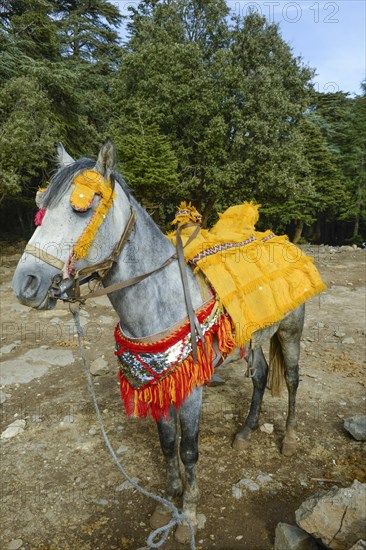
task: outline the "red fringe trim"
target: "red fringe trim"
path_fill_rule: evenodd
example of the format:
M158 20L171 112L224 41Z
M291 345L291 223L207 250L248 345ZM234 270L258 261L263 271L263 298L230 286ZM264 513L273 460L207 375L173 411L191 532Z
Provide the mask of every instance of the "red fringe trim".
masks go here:
M197 342L198 360L196 365L191 355L185 360L171 373L157 382L136 390L124 377L121 371L119 373L120 389L127 416L146 417L150 414L155 421L168 417L168 412L171 405L178 409L194 388L202 385L210 379L213 373L213 361L215 353L213 342L216 335L219 352L225 357L236 348L231 321L226 315L222 314L217 323L210 328L204 335L206 347L206 353L200 340ZM116 334L119 338L120 334L116 327ZM141 343L138 350L141 351ZM155 346L162 344L158 342ZM176 333L174 333L176 343ZM164 345L165 349L169 346ZM120 338L116 339L118 343Z

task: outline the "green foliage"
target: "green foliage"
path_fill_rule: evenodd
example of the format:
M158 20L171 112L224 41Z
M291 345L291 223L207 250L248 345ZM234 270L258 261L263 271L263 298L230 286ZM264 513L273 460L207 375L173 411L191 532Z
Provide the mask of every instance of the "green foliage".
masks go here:
M9 194L14 194L27 187L34 175L38 175L47 167L47 159L54 154L54 145L60 130L51 108L50 102L46 94L39 87L37 81L30 77L12 78L0 91L0 119L4 121L2 125L2 131L0 135L0 197Z
M139 199L163 225L179 200L192 200L202 213L204 223L210 223L217 211L244 200L254 200L262 204L262 225L283 231L292 227L298 239L304 225L310 227L313 223L353 225L347 236L356 239L366 221L365 200L366 84L361 95L353 98L341 92L334 94L314 94L311 83L314 72L297 58L281 36L279 28L256 13L230 20L228 5L224 0L146 0L131 4L127 27L129 36L125 46L120 44L118 29L122 18L115 4L106 0L4 0L1 8L0 33L0 183L0 197L22 193L26 200L51 170L56 142L62 141L73 156L94 155L100 143L110 134L116 143L123 173Z
M116 7L104 1L88 2L59 2L43 0L9 0L0 27L0 77L2 84L0 107L0 119L2 126L0 141L1 196L17 193L31 194L50 169L57 141L61 141L77 156L94 153L102 138L100 134L104 129L110 106L108 95L110 78L118 60L118 40L116 32L109 26L119 24L120 16ZM80 14L79 27L83 29L78 38L79 57L73 51L69 59L66 45L75 28L73 16L81 10L85 10ZM85 9L88 3L90 12Z
M141 124L130 127L128 133L121 135L117 127L112 135L122 162L122 171L128 182L133 188L138 199L149 209L159 209L160 203L170 197L177 192L178 185L177 160L168 140L165 136L161 135L158 126L154 124L148 126Z

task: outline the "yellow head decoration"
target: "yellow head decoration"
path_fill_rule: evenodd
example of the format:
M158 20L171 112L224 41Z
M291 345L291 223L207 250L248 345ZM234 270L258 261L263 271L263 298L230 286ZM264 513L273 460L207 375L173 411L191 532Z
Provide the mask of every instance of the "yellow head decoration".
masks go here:
M110 184L96 170L85 170L74 178L72 183L74 186L70 198L70 203L73 209L80 212L86 211L91 208L95 195L99 195L101 198L88 225L75 244L67 266L67 273L70 274L77 260L87 257L89 249L96 236L97 232L113 203L115 194Z

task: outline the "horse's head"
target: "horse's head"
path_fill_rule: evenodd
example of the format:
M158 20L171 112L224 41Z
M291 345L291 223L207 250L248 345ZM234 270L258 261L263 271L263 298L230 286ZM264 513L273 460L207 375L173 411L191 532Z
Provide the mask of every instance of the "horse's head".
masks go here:
M129 216L130 208L127 191L120 185L114 185L118 176L114 174L115 158L115 146L108 140L101 148L96 162L85 158L75 161L68 155L61 145L58 149L58 159L59 169L50 182L48 188L37 193L36 201L40 209L35 219L37 227L26 248L18 264L13 279L13 291L22 304L39 309L50 309L56 305L55 297L72 288L80 270L99 264L110 257L118 243Z

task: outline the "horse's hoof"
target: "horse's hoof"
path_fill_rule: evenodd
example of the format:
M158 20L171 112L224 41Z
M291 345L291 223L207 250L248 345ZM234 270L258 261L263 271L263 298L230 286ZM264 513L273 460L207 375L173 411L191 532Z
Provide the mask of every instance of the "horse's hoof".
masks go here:
M237 435L234 440L232 445L233 449L240 451L248 449L250 443L248 439L244 439L244 438Z
M150 518L150 526L154 529L164 526L170 521L172 516L171 512L168 508L161 506L158 505L155 509L153 513Z
M289 457L293 456L296 452L297 448L297 444L295 440L286 440L286 438L283 442L281 452L284 456Z
M177 542L181 544L186 544L190 542L191 540L191 531L189 526L187 522L182 522L184 523L179 524L175 532L175 533L174 537ZM194 534L196 534L197 530L197 525L193 523Z

